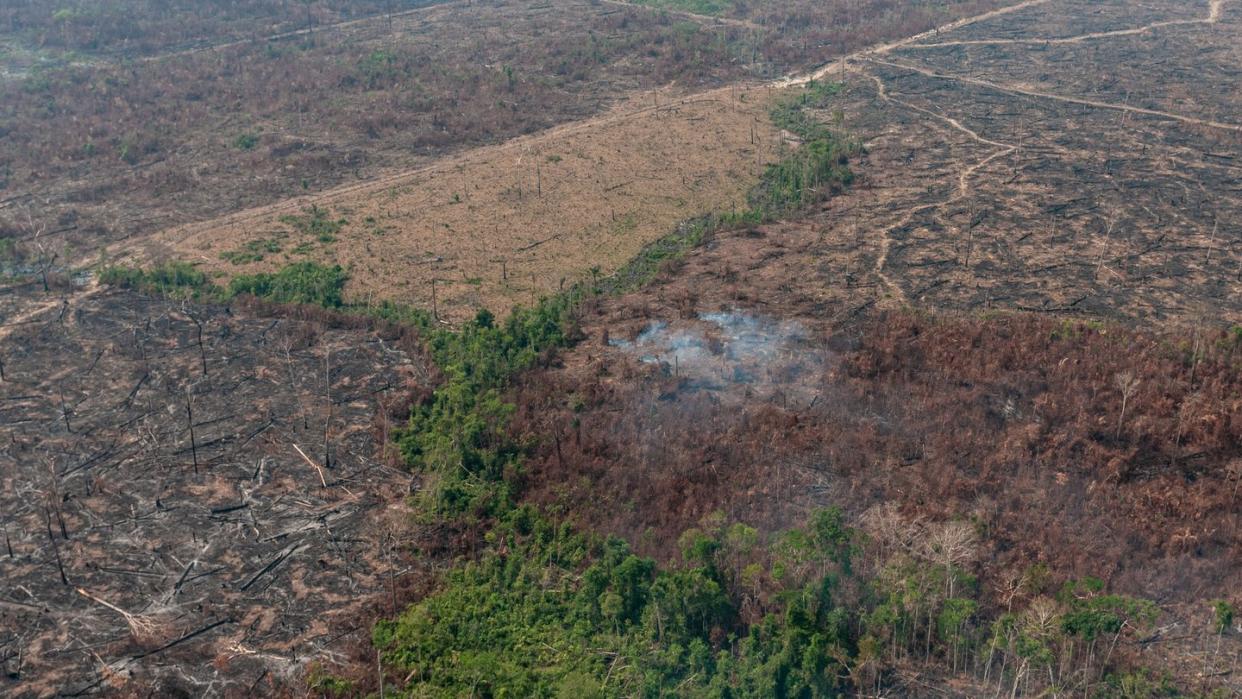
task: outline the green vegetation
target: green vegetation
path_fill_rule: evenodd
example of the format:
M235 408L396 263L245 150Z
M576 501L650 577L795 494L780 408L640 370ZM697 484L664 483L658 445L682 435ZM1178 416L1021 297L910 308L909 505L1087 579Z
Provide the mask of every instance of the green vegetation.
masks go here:
M367 89L372 90L388 86L404 72L397 67L397 57L393 52L380 49L371 52L359 62L357 71L359 80Z
M520 470L520 447L507 432L507 419L514 409L501 398L513 375L532 365L550 349L566 345L572 336L570 311L578 295L568 294L545 300L532 309L518 309L501 325L489 311L482 311L459 331L426 327L428 351L444 375L444 381L427 401L413 408L408 426L396 438L407 460L427 477L422 496L425 513L441 517L470 513L481 517L503 513L512 503L511 485Z
M298 262L285 267L278 272L238 276L232 279L228 286L228 296L233 297L242 294L247 294L279 303L316 305L328 308L338 308L343 305L342 290L348 276L340 266L328 267L311 262Z
M320 243L330 243L336 241L336 236L349 221L342 219L329 219L327 211L313 205L302 215L290 215L282 216L279 220L302 234L314 236Z
M153 293L178 296L187 294L197 296L199 292L210 289L211 285L205 274L187 262L169 262L152 267L148 272L137 268L119 266L107 267L98 274L99 281L103 284Z
M798 137L802 142L779 162L768 167L750 198L751 207L769 216L775 216L813 204L834 194L852 182L854 173L848 168L849 158L862 150L859 144L836 133L812 114L813 110L826 108L841 88L839 84L813 82L799 96L782 102L773 109L771 114L774 124Z
M479 559L450 572L441 589L373 630L386 666L409 676L401 696L556 696L825 697L876 692L883 685L886 666L916 660L948 672L972 671L990 693L1049 678L1064 690L1092 683L1136 686L1145 676L1101 677L1111 646L1150 627L1154 607L1147 601L1100 593L1098 580L1070 583L1056 597L1038 596L991 622L979 616L971 584L948 593L945 576L970 577L937 559L934 547L885 553L885 546L845 526L840 510L815 511L805 525L773 536L766 544L755 529L714 516L681 537L681 563L663 568L633 554L623 540L581 534L524 506L510 510L488 536L491 546Z
M239 149L245 151L253 150L257 145L259 140L257 135L250 133L242 133L234 141L234 146Z
M1233 623L1235 612L1234 608L1228 601L1222 600L1217 600L1213 602L1214 620L1214 630L1216 634L1222 635L1228 631Z
M170 262L153 267L149 270L120 266L106 267L98 273L99 281L104 284L175 297L209 301L226 301L244 293L278 303L310 304L331 308L343 307L342 290L348 276L339 266L328 267L309 262L291 264L277 272L238 276L226 287L217 286L202 272L187 262Z
M266 254L281 253L282 247L277 238L268 239L252 240L243 245L241 249L221 253L220 258L230 263L238 265L262 261Z
M313 666L307 673L306 683L309 690L320 693L321 696L338 697L352 696L356 693L354 684L346 679L338 677L326 672L321 667Z

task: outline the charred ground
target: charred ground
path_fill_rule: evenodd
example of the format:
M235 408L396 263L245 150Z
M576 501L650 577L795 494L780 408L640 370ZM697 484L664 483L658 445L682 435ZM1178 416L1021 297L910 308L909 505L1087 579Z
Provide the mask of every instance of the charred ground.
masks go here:
M3 596L0 600L0 656L6 676L4 692L19 695L149 691L200 694L267 692L306 672L307 658L331 657L366 636L372 610L392 607L406 562L397 539L408 524L400 496L410 488L410 475L392 466L384 447L389 424L427 384L425 365L408 334L322 313L303 316L159 300L124 291L75 291L32 306L10 293L3 298L11 322L3 328L2 436Z

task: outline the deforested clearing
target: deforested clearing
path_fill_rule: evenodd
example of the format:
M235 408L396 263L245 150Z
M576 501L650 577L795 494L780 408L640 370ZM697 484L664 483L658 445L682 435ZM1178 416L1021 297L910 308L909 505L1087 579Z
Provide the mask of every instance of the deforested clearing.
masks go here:
M151 254L192 261L204 269L228 276L305 260L343 264L352 276L346 294L355 302L389 300L432 310L434 286L436 313L447 320L464 320L481 306L503 312L595 275L608 275L682 221L713 212L745 209L747 193L766 165L778 159L785 145L766 115L778 92L763 86L739 86L682 98L657 91L637 98L603 117L447 158L420 170L158 234ZM279 252L262 254L260 261L237 256L271 247Z

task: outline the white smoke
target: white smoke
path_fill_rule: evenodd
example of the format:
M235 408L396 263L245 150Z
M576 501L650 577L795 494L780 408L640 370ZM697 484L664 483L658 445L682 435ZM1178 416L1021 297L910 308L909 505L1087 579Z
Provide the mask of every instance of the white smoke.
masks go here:
M822 383L822 375L834 356L797 321L780 321L736 310L700 314L696 319L671 323L661 320L651 321L631 340L612 338L608 343L645 363L657 365L665 373L685 379L687 388L724 393L743 391L748 397L779 397L806 405L814 400Z

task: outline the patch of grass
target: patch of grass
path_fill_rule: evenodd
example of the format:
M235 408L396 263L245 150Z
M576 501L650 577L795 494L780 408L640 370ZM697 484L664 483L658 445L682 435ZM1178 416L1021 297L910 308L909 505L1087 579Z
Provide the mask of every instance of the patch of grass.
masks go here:
M282 252L282 246L277 238L247 241L240 250L227 251L220 254L220 258L230 263L238 265L262 261L266 254L272 254Z
M290 226L296 231L305 235L314 236L320 243L330 243L336 241L336 236L348 222L345 218L334 219L330 218L327 211L313 205L302 215L289 215L283 216L278 220Z
M220 258L225 261L235 265L242 265L261 261L265 258L262 254L245 250L235 250L233 251L227 251L220 253Z
M257 135L249 133L244 133L237 136L237 137L234 141L233 145L240 150L247 151L253 150L257 145L259 139Z

